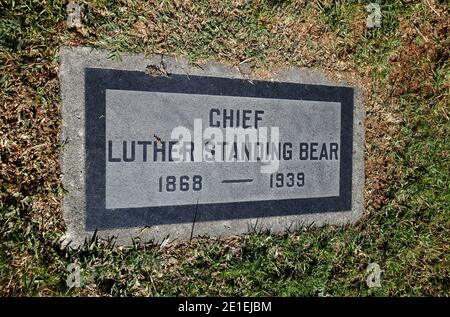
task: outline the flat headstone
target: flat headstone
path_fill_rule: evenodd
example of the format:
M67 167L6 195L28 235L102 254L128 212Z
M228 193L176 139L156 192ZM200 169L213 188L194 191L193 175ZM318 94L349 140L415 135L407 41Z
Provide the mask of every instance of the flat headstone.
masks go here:
M268 80L259 80L230 67L212 62L195 66L182 59L126 54L119 61L109 60L110 52L88 48L62 48L60 76L63 106L62 111L63 126L62 139L64 143L62 159L63 185L66 191L63 208L67 229L64 242L76 246L94 234L103 239L115 237L118 244L130 244L133 238L160 242L166 239L184 239L204 235L215 237L261 231L281 232L311 225L354 223L362 214L364 177L363 162L364 138L363 122L364 114L358 89L328 80L322 73L296 69L283 72Z

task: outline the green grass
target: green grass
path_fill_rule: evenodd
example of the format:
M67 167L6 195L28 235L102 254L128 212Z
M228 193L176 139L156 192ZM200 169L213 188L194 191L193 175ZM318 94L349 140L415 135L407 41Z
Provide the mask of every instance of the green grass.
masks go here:
M164 296L168 295L381 296L450 296L450 208L448 95L449 91L449 41L445 27L449 10L443 2L429 5L425 2L381 1L382 27L378 29L365 29L365 1L254 1L238 1L168 1L121 1L114 5L109 1L83 2L83 30L71 31L65 29L65 6L59 1L0 1L0 237L0 294L5 295L39 296L62 295ZM60 45L88 45L111 50L116 59L124 51L181 55L196 63L208 57L233 65L247 59L258 75L289 66L322 68L333 74L342 73L366 89L366 215L356 226L311 228L279 235L262 232L219 240L205 237L164 246L135 244L131 247L118 247L111 244L91 241L78 250L59 249L59 240L65 230L60 208L64 190L61 186L58 158L62 147L58 134L61 124L58 73L58 51ZM68 289L65 283L68 263L80 263L83 284L82 288ZM382 268L381 288L367 288L366 269L370 262L377 262Z

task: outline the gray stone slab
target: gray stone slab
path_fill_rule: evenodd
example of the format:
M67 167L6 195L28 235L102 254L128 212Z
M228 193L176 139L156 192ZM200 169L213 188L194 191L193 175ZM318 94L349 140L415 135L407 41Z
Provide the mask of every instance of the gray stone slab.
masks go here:
M114 236L118 244L130 244L133 238L157 242L206 235L214 237L247 233L256 230L280 232L311 225L346 224L356 222L363 213L364 167L364 109L359 88L333 82L318 70L292 69L275 74L270 80L260 80L235 68L212 62L197 66L190 65L186 60L167 57L124 54L121 61L109 60L110 52L83 47L61 49L60 77L63 108L62 138L65 144L62 156L63 185L67 192L64 198L63 207L67 230L63 243L78 246L95 233L104 240ZM268 141L274 141L267 157L263 132L266 128L268 132ZM278 130L280 139L273 138Z

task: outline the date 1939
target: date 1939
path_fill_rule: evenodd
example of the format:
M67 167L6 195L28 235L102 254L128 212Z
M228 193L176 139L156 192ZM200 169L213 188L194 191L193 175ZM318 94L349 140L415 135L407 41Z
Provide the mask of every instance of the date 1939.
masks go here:
M285 174L283 173L279 173L271 174L270 177L270 188L294 187L303 187L305 184L305 176L303 172L298 172L300 173L289 173Z

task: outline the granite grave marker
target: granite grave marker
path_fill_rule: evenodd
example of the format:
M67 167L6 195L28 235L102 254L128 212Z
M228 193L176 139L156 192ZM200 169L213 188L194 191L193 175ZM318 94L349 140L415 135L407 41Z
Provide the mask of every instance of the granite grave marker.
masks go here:
M84 48L63 48L61 52L61 77L64 152L62 156L63 184L67 192L64 199L64 214L67 225L66 243L78 245L95 232L101 238L116 237L119 244L128 244L136 237L146 240L182 239L200 235L219 236L245 233L252 230L293 230L303 225L343 224L356 221L363 210L363 111L357 89L327 80L323 75L302 70L292 70L270 80L248 79L236 69L210 62L200 67L191 66L186 61L156 56L149 58L139 55L125 55L119 63L108 58L108 52Z

